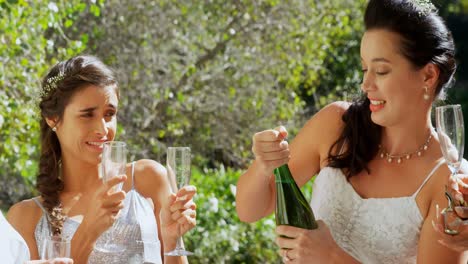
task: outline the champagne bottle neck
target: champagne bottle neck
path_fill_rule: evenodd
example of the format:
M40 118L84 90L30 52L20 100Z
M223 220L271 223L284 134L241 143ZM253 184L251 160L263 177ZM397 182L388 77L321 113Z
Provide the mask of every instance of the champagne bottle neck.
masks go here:
M295 182L292 176L288 166L289 165L285 164L281 166L275 169L274 168L275 182L278 183L293 183Z

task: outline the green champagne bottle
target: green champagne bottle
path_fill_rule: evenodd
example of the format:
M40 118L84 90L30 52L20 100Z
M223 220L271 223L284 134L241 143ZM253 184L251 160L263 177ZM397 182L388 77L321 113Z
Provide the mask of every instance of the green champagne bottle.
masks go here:
M276 186L276 209L275 211L276 225L288 225L306 229L315 229L318 227L312 209L294 180L287 164L285 164L274 170Z

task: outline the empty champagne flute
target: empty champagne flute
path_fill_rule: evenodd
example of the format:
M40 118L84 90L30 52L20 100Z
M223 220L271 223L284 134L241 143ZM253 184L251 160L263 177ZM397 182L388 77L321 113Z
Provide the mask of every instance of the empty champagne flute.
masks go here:
M49 236L44 239L44 243L41 254L41 260L49 260L57 258L70 258L71 247L71 243L70 239L60 236Z
M189 147L168 147L167 152L167 174L170 185L173 193L177 193L179 189L189 184L191 173L191 152ZM177 243L175 249L169 252L165 252L164 255L169 256L187 256L192 255L195 253L185 250L179 228L178 235Z
M126 142L116 141L110 141L103 144L103 149L101 165L102 165L102 179L104 183L117 176L126 174L127 152ZM111 253L121 252L125 250L125 248L123 245L117 244L113 240L113 235L115 223L112 227L104 233L105 238L105 242L101 242L98 240L95 247L99 251ZM121 190L123 183L120 183L111 189L112 192L117 192Z
M441 150L446 161L449 169L451 172L451 177L456 177L461 165L463 159L464 145L464 125L462 109L460 105L447 105L445 106L436 107L436 124ZM460 218L459 218L454 211L455 201L449 192L447 190L445 194L448 200L448 206L442 212L444 223L444 232L451 235L457 235L459 227L462 222Z

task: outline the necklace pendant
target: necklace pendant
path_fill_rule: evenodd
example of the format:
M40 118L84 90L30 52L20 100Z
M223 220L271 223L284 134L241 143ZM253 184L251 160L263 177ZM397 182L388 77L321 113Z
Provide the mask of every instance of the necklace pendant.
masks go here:
M383 152L380 154L380 158L384 158L384 156L385 156Z
M392 158L390 157L386 160L390 163L392 163Z
M402 161L401 157L397 159L397 163L400 164Z
M417 154L419 157L423 154L422 153L421 151L418 151Z
M405 158L408 160L412 157L411 156L410 154L407 154Z

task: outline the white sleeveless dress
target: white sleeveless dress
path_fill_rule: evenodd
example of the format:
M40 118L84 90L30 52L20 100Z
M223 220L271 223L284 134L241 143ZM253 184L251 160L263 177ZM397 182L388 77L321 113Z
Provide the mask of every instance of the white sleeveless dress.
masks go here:
M393 263L397 264L416 263L418 242L423 220L415 199L420 190L433 174L443 164L442 160L432 170L414 194L410 196L391 198L362 198L354 189L340 169L328 167L322 169L314 181L311 206L317 219L323 220L329 227L332 235L337 244L349 254L362 263L368 264L381 263Z
M157 223L151 206L147 200L134 189L134 161L132 164L132 188L127 194L124 203L124 207L121 212L120 216L114 225L113 242L125 246L125 251L117 253L105 253L94 249L91 253L88 260L88 264L110 264L119 263L124 264L149 263L162 264L160 243L158 237ZM48 215L45 209L37 198L33 199L42 210L43 214L38 223L35 230L35 237L37 244L39 255L43 248L43 238L51 234L51 230L48 219ZM62 232L63 236L71 238L81 223L67 217ZM98 239L96 243L103 243L109 234L106 230Z

